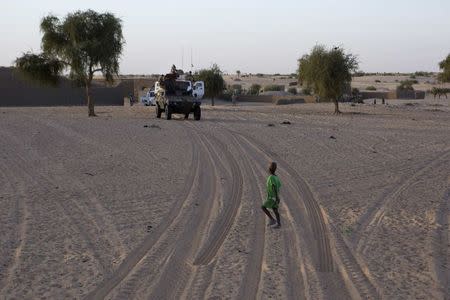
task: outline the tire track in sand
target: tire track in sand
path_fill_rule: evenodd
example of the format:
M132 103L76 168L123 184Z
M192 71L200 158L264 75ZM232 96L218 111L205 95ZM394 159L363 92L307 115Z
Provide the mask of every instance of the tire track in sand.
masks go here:
M299 243L297 235L291 225L289 225L289 230L283 230L284 239L285 243L284 248L284 256L287 261L290 257L292 261L288 262L288 278L294 281L294 284L290 284L288 288L288 294L290 299L309 299L309 295L308 290L304 287L308 286L305 268L301 259L300 251L298 247ZM240 147L242 151L249 161L251 159L248 153L252 150L250 145L245 143L242 137L233 136L233 138ZM266 174L264 167L259 164L257 160L253 157L252 166L247 163L247 167L252 169L255 174L257 171L262 179ZM251 294L246 282L242 287L239 299L257 299L256 295L257 295L256 291ZM260 215L262 220L259 231L265 234L265 222L264 217L261 212ZM259 272L262 272L262 265L263 257L261 257ZM265 196L259 188L259 193L262 200ZM248 277L254 277L253 273L249 272ZM264 239L261 247L264 251ZM287 195L282 198L293 198ZM258 210L260 205L260 200L257 204ZM261 274L257 277L260 281ZM262 297L260 294L258 298Z
M193 133L199 136L199 140L206 152L206 159L203 157L201 170L195 192L193 196L196 202L196 207L192 215L182 214L186 220L178 233L178 237L171 246L173 251L155 282L151 287L150 299L181 299L186 289L194 279L197 270L197 266L193 265L190 260L200 245L204 231L208 222L208 217L211 213L215 200L217 197L220 184L218 180L218 169L214 159L213 151L205 136L197 133Z
M215 226L211 233L212 239L207 242L205 247L201 248L194 261L194 266L209 264L216 255L229 232L235 220L242 196L242 191L243 179L241 169L226 145L213 135L202 133L210 142L213 141L220 149L230 167L229 174L230 178L232 178L232 188L230 194L225 196L224 203L226 203L222 217ZM199 128L194 125L194 129L198 130Z
M433 159L424 164L411 175L407 177L405 176L398 186L383 193L380 201L377 201L376 206L371 207L363 216L357 231L358 234L352 239L352 244L356 245L356 250L361 251L363 245L372 235L374 231L378 227L382 220L386 211L387 206L411 186L419 180L419 178L443 162L450 153L450 148L447 148Z
M186 181L178 201L174 204L169 213L152 233L151 235L142 241L140 245L133 250L122 262L118 268L94 290L89 293L86 297L86 299L104 299L117 285L121 283L157 242L174 221L178 215L185 201L189 198L194 186L194 181L197 176L190 176ZM198 174L200 161L197 149L196 144L193 144L191 163L192 174Z
M336 264L347 286L349 292L353 297L367 299L376 299L381 298L380 293L369 273L367 267L361 264L361 260L357 259L345 243L337 230L332 225L328 224L324 213L316 201L309 187L302 177L283 160L279 156L268 151L259 146L257 142L252 140L252 138L236 132L256 150L265 155L267 159L274 158L281 163L282 168L286 170L288 177L294 178L296 186L305 204L308 214L311 218L312 226L314 234L317 238L317 245L319 253L319 261L318 272L333 272L333 265ZM333 234L328 236L327 224ZM333 261L333 252L337 260Z

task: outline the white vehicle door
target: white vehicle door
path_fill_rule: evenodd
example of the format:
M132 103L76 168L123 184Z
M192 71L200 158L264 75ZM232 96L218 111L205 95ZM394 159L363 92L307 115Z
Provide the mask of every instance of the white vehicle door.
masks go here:
M204 82L202 81L198 81L194 83L194 85L193 96L198 99L202 99L205 93L205 89Z

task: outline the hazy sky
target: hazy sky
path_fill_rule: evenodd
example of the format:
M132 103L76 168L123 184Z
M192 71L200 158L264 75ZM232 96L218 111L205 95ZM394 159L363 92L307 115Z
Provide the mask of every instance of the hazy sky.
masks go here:
M76 10L93 9L100 12L109 11L122 19L126 44L121 63L121 73L149 74L167 72L173 62L180 68L184 51L184 69L189 70L192 47L194 69L210 66L214 62L227 72L276 73L293 73L297 66L297 59L318 43L329 46L339 45L359 56L361 69L365 71L381 71L410 72L419 70L438 71L437 63L450 53L450 0L308 0L281 0L275 1L257 0L194 0L190 1L172 0L151 1L119 0L86 0L70 1L42 0L38 1L0 0L0 65L9 66L16 57L26 50L40 51L40 39L39 22L48 12L61 16Z

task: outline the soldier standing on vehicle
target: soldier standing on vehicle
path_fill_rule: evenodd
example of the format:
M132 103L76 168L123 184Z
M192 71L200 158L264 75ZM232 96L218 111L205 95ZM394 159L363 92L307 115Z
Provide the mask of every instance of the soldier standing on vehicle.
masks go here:
M281 181L275 173L277 168L276 162L271 162L269 166L269 175L267 179L266 185L267 191L267 196L266 201L262 204L262 209L267 216L268 216L270 220L268 226L277 225L273 228L280 228L281 224L280 215L278 210L280 201L279 194L281 185ZM275 215L274 219L272 215L268 209L272 209Z

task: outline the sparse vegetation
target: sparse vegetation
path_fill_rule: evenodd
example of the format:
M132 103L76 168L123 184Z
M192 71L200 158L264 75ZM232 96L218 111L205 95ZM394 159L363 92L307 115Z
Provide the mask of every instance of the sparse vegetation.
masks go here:
M297 95L297 89L294 87L292 87L288 89L288 92L294 95Z
M381 83L381 81L379 80L375 80L375 83Z
M284 86L282 85L268 85L264 87L264 90L265 92L270 91L284 91Z
M40 25L40 29L43 34L41 46L42 54L27 53L16 59L15 64L18 70L29 78L48 84L56 84L59 78L65 71L69 71L69 77L80 85L85 87L89 116L95 116L94 101L90 94L92 81L95 73L101 72L107 82L112 82L119 71L119 59L122 52L124 41L122 33L122 21L110 13L98 13L92 10L69 13L63 20L53 15L49 15L43 18Z
M298 82L296 81L292 82L291 83L290 81L289 86L297 86L298 84Z
M367 88L366 86L366 90L371 91L376 91L377 90L376 87L372 86L368 86Z
M257 72L256 77L264 77L264 74L260 73L258 73Z
M414 91L414 90L413 86L414 82L413 80L403 80L405 81L401 81L399 86L397 87L397 91Z
M342 48L338 47L334 47L328 50L323 46L315 46L312 50L310 54L305 55L299 59L299 66L298 71L300 80L309 86L313 87L315 92L321 98L334 101L335 107L335 113L340 113L338 101L344 93L346 88L350 83L352 79L352 72L356 71L358 67L357 57L352 54L346 54Z
M259 95L261 89L261 85L257 84L253 84L250 86L249 93L251 95Z
M434 97L435 99L437 95L440 99L441 96L445 96L447 99L447 93L450 93L450 89L446 88L441 88L433 87L430 92Z

